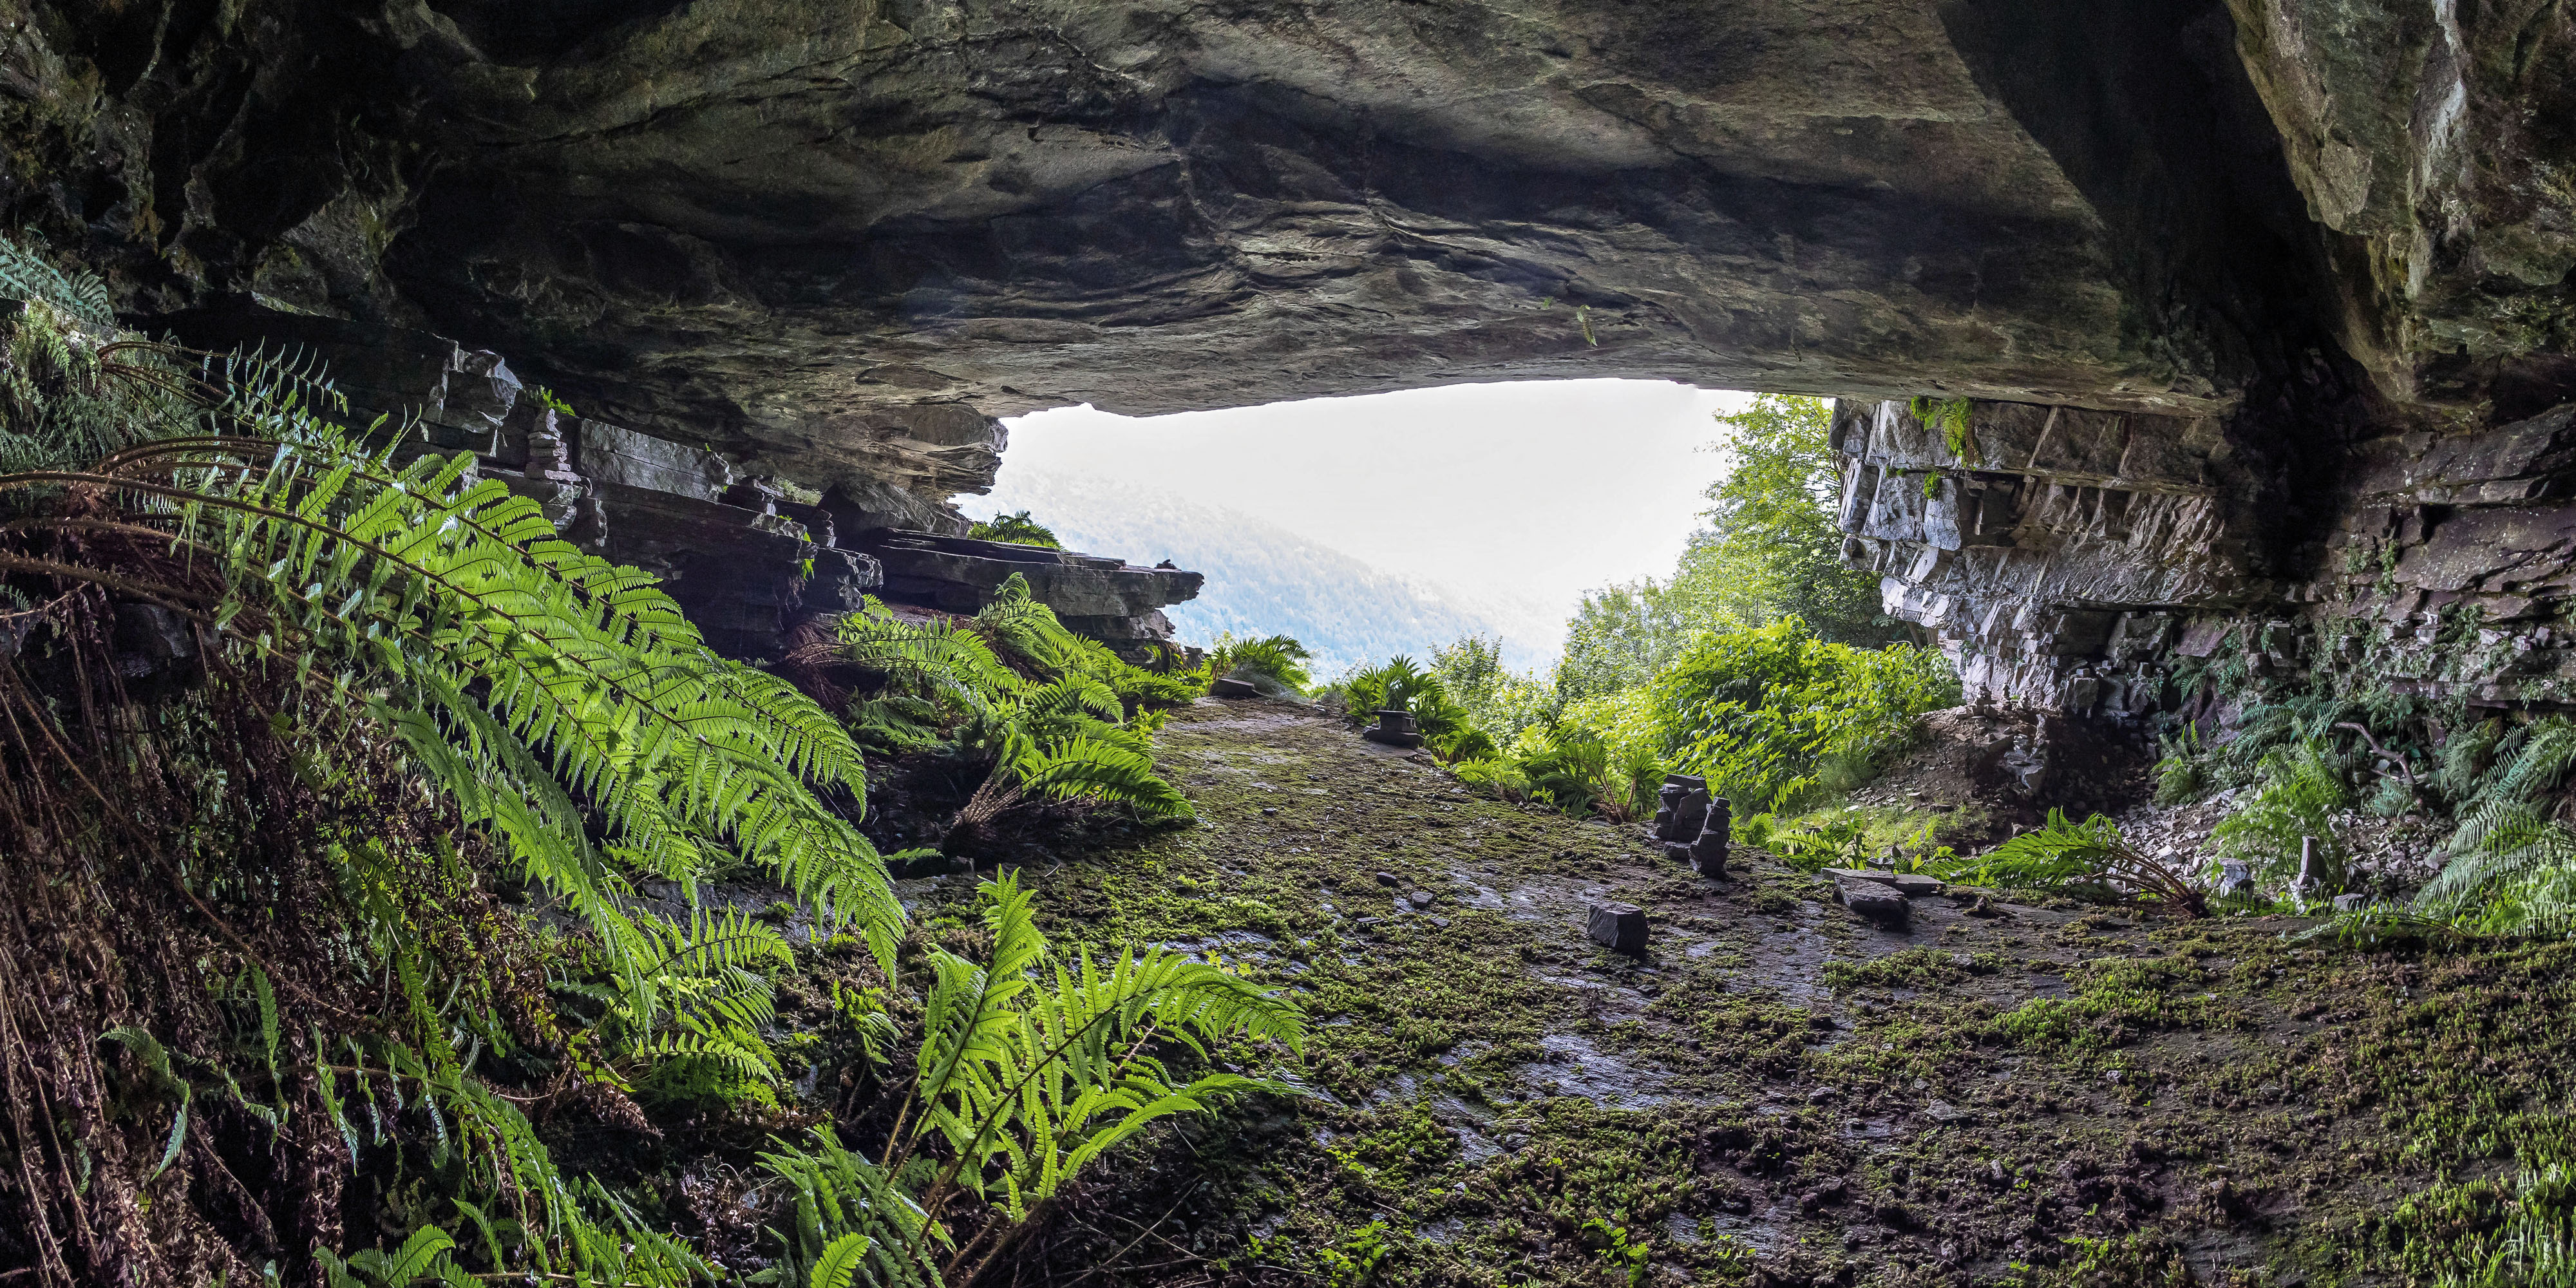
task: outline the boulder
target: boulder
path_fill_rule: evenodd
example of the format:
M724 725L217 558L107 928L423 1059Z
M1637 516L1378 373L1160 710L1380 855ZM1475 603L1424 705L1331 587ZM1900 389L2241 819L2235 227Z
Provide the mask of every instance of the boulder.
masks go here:
M1715 798L1709 804L1702 829L1687 850L1688 861L1695 872L1706 878L1715 879L1724 878L1731 845L1731 804L1726 798Z
M2256 880L2249 865L2243 861L2228 860L2221 863L2221 873L2215 889L2216 895L2222 899L2249 897L2256 893Z

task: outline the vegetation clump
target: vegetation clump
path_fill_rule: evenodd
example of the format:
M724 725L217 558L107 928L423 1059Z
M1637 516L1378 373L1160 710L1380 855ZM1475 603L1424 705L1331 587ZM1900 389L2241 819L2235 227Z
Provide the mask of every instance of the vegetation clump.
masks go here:
M1305 646L1296 639L1282 633L1255 639L1237 639L1230 635L1221 637L1210 652L1207 667L1211 678L1239 675L1264 676L1293 692L1301 692L1311 687L1313 680L1305 665L1313 659Z
M1747 818L1764 813L1795 814L1865 781L1889 755L1912 741L1920 715L1958 701L1957 682L1939 655L1898 640L1895 625L1878 612L1875 579L1842 567L1833 511L1840 466L1828 443L1831 411L1819 400L1765 396L1725 417L1735 468L1709 491L1708 521L1671 582L1609 588L1587 598L1568 627L1565 658L1550 676L1514 675L1503 666L1497 642L1472 636L1435 651L1428 668L1408 656L1352 671L1332 687L1353 720L1365 720L1392 688L1415 717L1430 748L1473 788L1508 798L1624 821L1651 812L1662 777L1676 771L1702 775Z
M258 355L194 355L118 330L98 285L0 242L0 273L25 295L7 325L0 482L0 865L16 895L0 925L1 1257L35 1285L298 1282L380 1286L525 1278L613 1286L718 1282L760 1236L729 1224L680 1233L681 1211L611 1151L583 1177L557 1160L587 1135L662 1143L682 1113L802 1126L786 1088L828 1039L788 1023L793 971L831 965L834 1025L857 1048L842 1121L866 1132L874 1170L825 1135L776 1148L773 1172L850 1181L806 1186L771 1244L813 1254L769 1281L838 1287L970 1277L1088 1161L1157 1119L1266 1082L1228 1073L1178 1074L1220 1037L1299 1043L1294 1006L1209 964L1162 951L1053 959L1010 881L990 888L983 961L921 944L859 819L871 770L852 730L790 681L717 656L648 575L586 555L470 456L407 455L405 425L350 429L323 373ZM1017 791L1094 791L1108 759L1081 751L1134 702L1186 698L1190 680L1118 671L1015 599L962 639L929 630L890 642L913 692L973 705ZM714 894L718 882L747 883L800 920L812 944ZM910 1068L883 1057L913 1027L924 1034ZM892 705L870 736L901 735Z
M1069 632L1014 572L975 615L901 614L873 598L794 650L789 660L809 687L839 699L849 731L864 746L935 762L952 782L969 782L968 795L941 835L939 849L952 853L974 849L1024 803L1078 801L1123 808L1153 823L1187 819L1189 803L1153 769L1149 739L1160 710L1194 699L1206 683L1202 674L1157 672L1127 663L1101 644Z
M995 514L992 518L971 523L967 535L972 539L1030 546L1048 549L1062 549L1062 543L1052 530L1033 519L1026 509L1016 512Z

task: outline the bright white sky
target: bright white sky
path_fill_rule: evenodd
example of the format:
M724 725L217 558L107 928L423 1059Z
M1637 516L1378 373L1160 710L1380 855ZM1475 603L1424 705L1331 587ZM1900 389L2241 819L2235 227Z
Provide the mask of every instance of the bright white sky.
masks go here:
M1010 509L1014 481L1053 471L1110 476L1267 520L1381 569L1447 587L1461 602L1504 608L1532 629L1554 632L1587 589L1648 575L1669 576L1726 458L1705 448L1721 434L1712 415L1741 408L1751 395L1660 382L1605 379L1460 386L1144 418L1120 417L1085 406L1049 410L1009 420L1010 439L993 496L958 498L973 517Z

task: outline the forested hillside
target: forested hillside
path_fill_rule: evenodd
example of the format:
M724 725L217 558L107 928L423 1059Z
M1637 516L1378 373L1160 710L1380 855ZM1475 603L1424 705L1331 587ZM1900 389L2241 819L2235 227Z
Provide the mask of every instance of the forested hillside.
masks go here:
M1184 640L1204 644L1222 635L1293 634L1314 654L1313 670L1324 677L1399 653L1420 653L1466 635L1500 636L1512 665L1534 666L1550 655L1559 624L1519 605L1471 606L1435 587L1377 570L1350 555L1250 516L1129 485L1105 477L1057 474L1023 479L1006 475L995 497L972 508L980 516L997 501L1028 511L1068 546L1148 564L1166 558L1208 577L1200 598L1167 611Z

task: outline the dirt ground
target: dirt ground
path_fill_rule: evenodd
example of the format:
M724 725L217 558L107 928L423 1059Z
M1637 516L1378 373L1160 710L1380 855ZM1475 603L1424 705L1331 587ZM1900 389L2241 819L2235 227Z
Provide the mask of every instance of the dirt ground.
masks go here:
M2521 945L2453 955L2402 943L2365 950L2301 938L2305 924L2276 918L2189 921L1988 902L1964 891L1913 900L1910 930L1881 931L1833 904L1828 883L1740 847L1725 881L1705 880L1655 854L1643 832L1474 797L1427 757L1376 747L1301 706L1209 700L1177 712L1159 739L1164 772L1198 804L1195 827L1024 869L1059 944L1151 942L1209 952L1299 996L1314 1021L1304 1052L1218 1051L1218 1061L1285 1072L1306 1095L1256 1098L1105 1163L1012 1271L1014 1284L1594 1284L2425 1284L2493 1231L2513 1147L2567 1138L2567 1009L2576 947ZM1652 929L1643 958L1616 956L1585 938L1586 909L1604 899L1643 907ZM956 876L901 887L933 927L971 916L971 880ZM1918 767L1874 790L1934 794L1938 767Z

